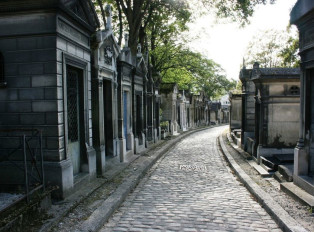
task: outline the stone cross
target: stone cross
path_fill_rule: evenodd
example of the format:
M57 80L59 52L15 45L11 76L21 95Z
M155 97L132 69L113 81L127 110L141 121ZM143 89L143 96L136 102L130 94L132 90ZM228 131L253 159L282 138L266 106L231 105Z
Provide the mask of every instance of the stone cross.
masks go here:
M128 33L125 33L124 37L125 41L124 47L128 47L129 35Z
M112 14L111 7L108 3L108 5L106 5L105 11L107 19L106 17L106 29L108 30L112 29Z
M141 54L141 48L142 50L140 42L137 47L137 53L140 54Z

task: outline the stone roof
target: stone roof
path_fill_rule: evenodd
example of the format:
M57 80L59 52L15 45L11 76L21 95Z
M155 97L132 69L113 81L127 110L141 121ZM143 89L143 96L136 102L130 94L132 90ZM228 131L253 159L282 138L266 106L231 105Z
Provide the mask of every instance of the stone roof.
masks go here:
M298 0L294 7L293 8L290 14L290 23L292 24L296 24L298 20L305 16L314 10L314 1L312 0Z
M242 82L245 81L249 80L252 72L252 69L248 69L244 68L240 71L240 73L239 77Z
M236 98L241 98L242 97L242 93L237 93L229 92L229 99Z
M78 21L84 24L92 30L95 30L100 27L100 25L97 14L94 7L93 3L89 0L80 1L78 0L20 0L0 0L0 12L15 12L35 10L58 8L62 9Z
M262 79L266 79L270 80L270 79L274 80L287 79L300 79L300 69L298 68L254 68L252 71L252 80Z

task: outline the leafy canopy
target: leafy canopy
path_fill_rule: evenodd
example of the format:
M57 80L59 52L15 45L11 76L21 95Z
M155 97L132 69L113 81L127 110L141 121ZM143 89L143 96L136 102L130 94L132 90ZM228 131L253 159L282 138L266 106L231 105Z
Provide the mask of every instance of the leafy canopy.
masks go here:
M276 67L299 67L298 44L298 34L290 30L281 30L283 31L275 30L267 30L261 32L255 36L249 44L245 57L246 61L249 65L253 65L257 61L261 67L265 67L269 68Z
M187 23L191 22L200 12L204 12L208 9L214 9L217 16L221 18L228 18L239 23L241 26L247 24L254 11L255 7L259 4L266 4L268 0L194 0L190 1L186 0L93 0L98 13L101 17L104 25L106 20L104 9L106 4L113 4L113 17L114 29L120 45L122 44L123 33L129 33L129 46L132 52L135 56L138 43L141 43L144 50L149 50L151 64L153 73L159 73L162 75L155 75L155 82L177 82L181 88L189 89L195 92L205 91L209 97L216 97L223 94L230 89L235 87L236 83L227 79L221 67L212 60L206 58L201 54L190 50L184 45L189 41L181 37L182 33L188 31ZM199 7L196 12L194 6ZM272 4L275 0L269 0Z

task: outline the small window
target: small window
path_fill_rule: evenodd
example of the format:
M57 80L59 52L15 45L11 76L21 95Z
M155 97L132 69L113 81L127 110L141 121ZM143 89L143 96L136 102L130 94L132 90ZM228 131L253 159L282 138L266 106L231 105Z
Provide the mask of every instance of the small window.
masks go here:
M7 83L5 82L5 78L4 73L5 75L4 70L4 59L2 54L0 51L0 88L1 88L5 87Z
M300 93L300 88L297 86L293 86L289 88L291 89L289 91L291 95L299 95Z

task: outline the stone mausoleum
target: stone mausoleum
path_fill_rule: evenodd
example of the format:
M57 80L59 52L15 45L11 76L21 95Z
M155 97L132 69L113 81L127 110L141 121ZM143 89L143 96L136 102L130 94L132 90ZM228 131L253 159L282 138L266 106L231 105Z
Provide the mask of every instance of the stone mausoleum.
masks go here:
M40 1L30 0L22 0L18 1L0 1L0 50L4 72L0 92L0 124L3 129L14 129L18 128L42 130L43 136L42 142L44 154L45 177L48 184L58 186L58 190L54 192L55 197L64 198L69 194L81 183L96 177L96 154L93 144L92 134L91 73L91 59L94 42L92 36L100 25L95 11L91 1L61 0L44 0ZM0 133L0 153L3 158L10 153L12 149L17 148L20 138L16 131ZM9 172L19 175L12 163L3 161L0 168L0 184L9 176ZM20 156L18 152L14 160L18 162Z
M113 35L111 23L111 10L109 5L106 7L107 21L106 29L97 31L96 38L97 47L94 51L93 57L94 59L92 73L92 101L93 105L92 109L93 135L93 143L96 151L97 163L97 174L101 176L104 173L106 164L106 157L117 157L120 153L120 148L118 145L118 106L118 87L117 58L120 52L120 48Z
M300 72L298 68L260 68L258 63L255 63L253 67L251 79L255 85L255 115L256 119L255 124L255 148L257 161L260 162L260 157L271 157L275 155L279 155L288 156L292 154L298 138L299 126L299 114L295 114L300 111Z
M241 140L241 145L243 146L244 150L250 152L248 153L252 153L252 145L253 147L252 141L254 141L255 121L255 85L251 78L252 69L246 69L244 66L243 68L240 72L240 79L242 83L242 117Z
M230 130L241 129L242 117L242 98L241 94L229 92L230 108Z
M178 133L178 129L177 116L178 112L177 111L177 101L178 91L179 93L178 87L176 83L161 83L160 87L161 103L162 117L162 121L167 121L169 124L169 129L171 134L174 135Z
M314 2L311 0L298 0L291 12L290 22L298 27L300 38L300 47L301 65L300 83L301 81L300 94L300 115L299 113L300 120L298 125L299 127L298 142L294 152L294 174L293 179L294 183L302 188L312 195L314 195L314 152L313 148L314 142L313 138L314 134L314 52L314 33L313 29L314 23Z

